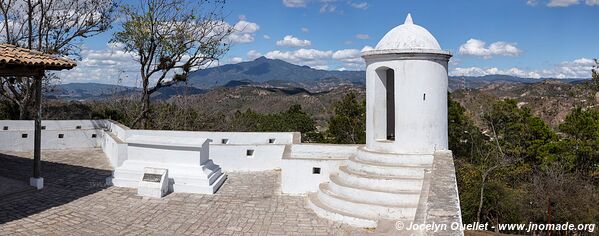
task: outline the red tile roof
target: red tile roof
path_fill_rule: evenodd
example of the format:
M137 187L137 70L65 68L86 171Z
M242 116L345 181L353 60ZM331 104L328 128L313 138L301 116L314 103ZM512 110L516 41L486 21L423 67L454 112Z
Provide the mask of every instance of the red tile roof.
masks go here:
M42 53L42 52L27 49L8 44L0 44L0 65L36 66L44 68L44 69L53 70L70 69L76 66L76 63L72 60L58 57Z

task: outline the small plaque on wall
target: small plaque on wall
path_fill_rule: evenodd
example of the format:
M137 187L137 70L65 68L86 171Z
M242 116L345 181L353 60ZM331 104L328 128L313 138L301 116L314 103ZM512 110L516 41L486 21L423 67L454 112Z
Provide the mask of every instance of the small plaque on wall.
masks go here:
M163 197L167 193L169 180L168 179L168 169L159 168L145 167L144 172L138 186L138 195L143 196L159 198Z
M160 183L162 176L161 174L158 174L144 173L142 180L143 181L147 182L151 182Z

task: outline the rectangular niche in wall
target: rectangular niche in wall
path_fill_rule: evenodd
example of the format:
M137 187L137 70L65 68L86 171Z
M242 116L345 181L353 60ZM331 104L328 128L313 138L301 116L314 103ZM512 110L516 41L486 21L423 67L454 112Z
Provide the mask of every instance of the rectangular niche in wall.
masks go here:
M91 138L97 138L97 134L93 134L92 133Z
M254 150L252 149L248 149L246 152L246 156L249 157L253 157L254 153Z
M41 126L41 130L45 130L46 128L46 126Z
M76 126L76 129L81 129L83 127L79 126Z
M313 167L312 170L312 174L320 174L321 172L321 168L319 167Z
M64 134L58 134L58 138L60 139L64 138Z
M4 126L3 129L4 130L8 130L8 126Z
M22 133L22 138L27 138L28 136L28 134L24 133L23 135Z
M222 139L221 142L221 144L228 144L229 140L230 139Z
M269 144L273 144L277 141L276 140L275 138L271 138L270 140L269 138Z

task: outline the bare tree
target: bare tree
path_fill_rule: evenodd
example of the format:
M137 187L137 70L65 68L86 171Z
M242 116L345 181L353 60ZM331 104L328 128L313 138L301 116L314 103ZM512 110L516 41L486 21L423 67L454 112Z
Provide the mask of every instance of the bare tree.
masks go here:
M81 39L87 38L108 30L115 17L115 3L111 0L1 0L0 5L0 42L11 44L47 53L65 56L78 55ZM26 78L10 78L0 77L0 96L19 108L19 119L28 119L28 111L32 103L32 82Z
M591 79L592 88L599 93L599 59L594 59L595 63L592 68L592 81Z
M122 31L115 33L112 42L122 44L125 50L134 54L140 66L140 76L142 85L141 110L130 126L135 127L140 121L143 128L147 127L148 114L150 113L150 95L164 87L168 87L187 80L188 73L192 70L201 68L209 63L216 61L229 50L227 39L234 29L223 20L223 14L224 0L149 0L142 1L138 6L127 5L122 8L122 12L125 18L122 24Z
M519 161L520 159L509 156L504 152L502 147L499 141L499 137L496 132L495 125L492 121L489 121L489 126L491 130L491 141L494 141L494 144L490 146L488 150L482 151L486 153L484 154L480 153L479 155L484 158L482 160L483 163L481 171L481 183L480 188L479 203L477 213L477 222L481 222L481 214L483 207L484 197L486 184L490 175L496 171L508 166Z

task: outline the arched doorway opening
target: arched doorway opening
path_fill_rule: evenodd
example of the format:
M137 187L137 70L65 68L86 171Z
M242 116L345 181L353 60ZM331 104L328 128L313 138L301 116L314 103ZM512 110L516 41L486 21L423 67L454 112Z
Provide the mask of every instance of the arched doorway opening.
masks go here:
M395 141L395 72L393 69L386 67L382 67L376 70L378 78L375 88L375 100L377 104L375 106L379 109L375 113L376 132L375 135L377 140L382 140Z

